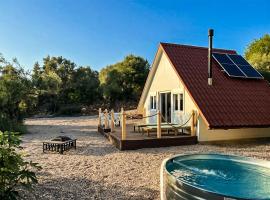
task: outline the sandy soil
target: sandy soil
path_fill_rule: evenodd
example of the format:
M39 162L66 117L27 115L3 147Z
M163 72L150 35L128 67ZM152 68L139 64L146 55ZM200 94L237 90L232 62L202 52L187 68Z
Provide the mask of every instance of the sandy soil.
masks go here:
M44 168L38 174L39 182L32 194L28 194L27 199L122 199L159 199L159 172L161 163L163 159L176 154L184 153L207 152L218 152L228 154L241 155L270 160L270 142L259 143L239 144L205 145L194 145L163 148L144 149L133 151L125 151L121 152L111 145L108 140L96 132L97 126L97 119L92 117L62 117L60 118L53 118L31 119L26 120L29 132L23 136L23 146L28 154L30 159L40 164ZM42 141L51 139L59 135L65 135L78 138L77 150L71 150L63 155L51 153L42 153Z

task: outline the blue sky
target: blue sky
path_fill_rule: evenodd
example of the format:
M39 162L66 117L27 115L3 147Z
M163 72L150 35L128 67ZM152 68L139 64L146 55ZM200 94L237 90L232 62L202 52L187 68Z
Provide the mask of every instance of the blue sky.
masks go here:
M35 61L41 61L46 55L61 56L65 57L80 65L87 65L96 70L121 60L126 55L132 53L143 57L152 62L159 42L169 42L202 46L207 46L207 31L210 27L215 29L214 47L235 49L242 54L247 44L254 39L270 32L270 0L245 1L189 0L78 0L0 0L0 51L8 60L16 56L20 63L27 68L31 69Z

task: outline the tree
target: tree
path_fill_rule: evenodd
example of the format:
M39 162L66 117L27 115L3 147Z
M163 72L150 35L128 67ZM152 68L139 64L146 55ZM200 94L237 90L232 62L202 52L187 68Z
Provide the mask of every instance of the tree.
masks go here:
M104 98L108 100L111 103L115 103L116 99L120 101L124 99L122 83L122 74L115 69L113 69L107 71L106 78L102 86L103 94Z
M141 93L145 83L149 70L150 65L149 65L148 61L138 56L129 55L124 58L124 60L113 65L110 65L102 69L99 76L100 81L103 91L104 98L114 103L118 99L126 101L132 100L133 101L137 101Z
M15 125L20 122L23 116L32 106L33 102L31 90L31 80L29 80L28 76L21 67L16 58L11 62L6 61L3 56L1 57L0 68L0 130L7 130L14 129L13 125Z
M58 104L59 97L60 91L61 86L62 82L61 78L53 71L47 71L47 72L42 74L41 77L41 90L40 97L42 97L41 99L45 100L50 103L50 105L51 111L56 112Z
M76 66L76 64L67 59L63 58L62 56L54 57L47 56L47 57L43 59L43 69L45 73L45 74L49 74L51 72L55 73L61 80L61 84L58 86L60 87L59 92L60 93L59 96L60 103L64 103L68 101L69 101L68 95L69 97L70 90L72 87L72 77L74 73L74 70Z
M41 78L42 71L38 62L37 62L34 64L32 76L32 81L33 85L37 87L38 88L40 88L42 83L42 76Z
M249 44L245 51L245 58L257 69L264 72L270 72L270 35L268 34L265 35L259 39L254 40L254 41Z
M61 106L65 109L69 108L64 105L77 104L79 105L84 104L92 104L96 100L100 99L100 95L98 73L97 71L93 71L90 67L79 67L73 62L67 59L60 56L56 57L47 56L43 60L43 64L41 68L37 62L34 66L32 77L33 83L37 91L39 100L38 107L42 109L47 112L55 113L59 110Z
M69 94L71 87L72 82L72 78L74 71L76 65L72 62L60 56L56 57L47 56L43 60L43 64L41 68L39 63L35 63L32 74L32 81L37 93L38 99L38 103L37 107L42 109L46 112L51 112L55 113L58 110L59 104L69 102Z
M100 99L100 95L98 73L97 71L93 71L90 67L79 67L74 73L72 79L72 86L73 90L74 91L69 94L69 98L75 103L91 104L95 103L95 101Z

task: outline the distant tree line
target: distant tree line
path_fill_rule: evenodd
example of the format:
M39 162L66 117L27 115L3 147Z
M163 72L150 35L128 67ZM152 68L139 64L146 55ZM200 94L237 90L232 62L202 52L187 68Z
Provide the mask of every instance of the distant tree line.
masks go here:
M120 62L103 68L100 73L91 69L90 67L79 67L74 63L62 57L52 57L48 56L43 59L42 67L39 63L35 63L32 75L32 83L37 96L36 108L43 112L57 113L59 111L64 113L62 114L70 114L67 112L80 112L80 105L94 105L102 102L107 104L112 107L119 101L123 103L130 101L137 102L143 87L149 71L149 66L148 61L140 57L132 55L128 55Z
M56 57L52 56L48 56L44 58L42 63L35 63L31 72L25 71L15 58L9 63L1 54L0 59L0 130L13 130L23 132L22 128L19 124L25 116L39 113L48 114L76 114L81 112L82 107L90 106L95 107L105 104L107 106L113 107L117 104L122 104L131 103L135 105L139 98L149 71L149 65L148 61L138 56L130 55L126 56L123 61L108 66L104 68L99 72L94 70L87 66L78 66L73 62L60 56Z
M32 83L37 96L36 108L40 111L48 113L56 113L60 109L61 105L84 104L92 104L96 101L101 100L101 91L99 85L98 72L93 70L89 67L76 67L76 64L62 57L52 57L48 56L43 59L43 64L35 63L33 70L32 77Z

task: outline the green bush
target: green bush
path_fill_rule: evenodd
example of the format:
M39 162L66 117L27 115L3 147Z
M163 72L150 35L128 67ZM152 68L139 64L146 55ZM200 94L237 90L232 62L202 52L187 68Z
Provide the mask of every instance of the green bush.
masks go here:
M10 130L8 131L18 132L23 134L27 132L27 130L25 126L24 126L22 122L16 122L4 117L1 117L0 115L0 131L5 131Z
M37 178L34 172L29 169L42 169L37 164L30 161L25 161L22 156L18 151L21 147L19 146L21 141L20 140L16 133L10 132L0 132L0 199L11 200L15 200L19 198L19 194L18 189L23 187L30 190L33 184L37 183Z

